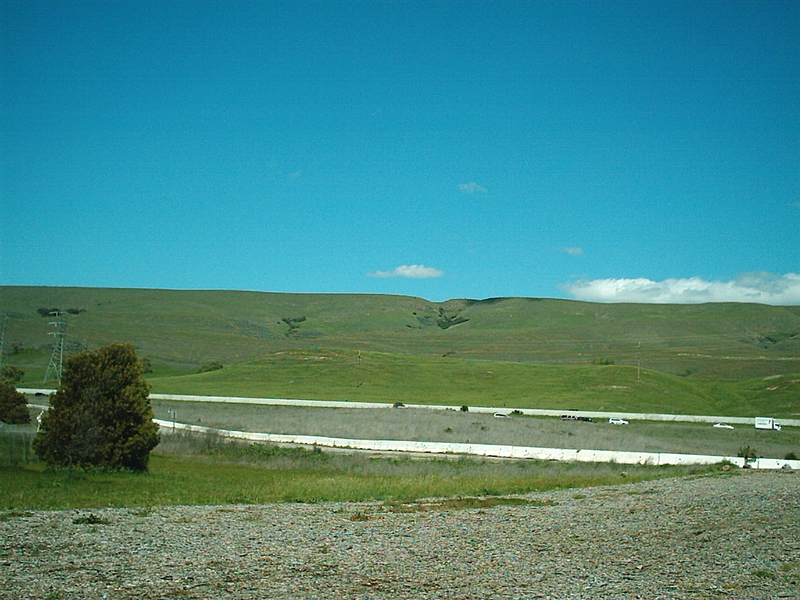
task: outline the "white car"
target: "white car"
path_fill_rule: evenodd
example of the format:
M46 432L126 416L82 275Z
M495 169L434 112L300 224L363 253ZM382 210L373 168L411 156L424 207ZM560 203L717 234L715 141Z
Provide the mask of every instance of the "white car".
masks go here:
M627 425L630 423L626 420L621 418L611 417L608 422L611 424L618 425Z
M510 416L508 414L499 412L495 412L493 416L496 418L510 418Z
M734 429L734 427L728 424L722 423L717 423L712 426L715 428Z

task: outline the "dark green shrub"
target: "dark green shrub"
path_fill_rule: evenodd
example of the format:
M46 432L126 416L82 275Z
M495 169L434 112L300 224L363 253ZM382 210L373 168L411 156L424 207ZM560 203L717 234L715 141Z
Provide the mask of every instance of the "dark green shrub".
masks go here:
M113 344L94 351L84 351L67 360L58 391L51 397L51 409L43 415L41 429L34 442L34 449L41 460L52 466L124 469L143 471L147 469L150 451L158 444L160 437L148 396L149 386L142 376L142 366L132 346L128 344Z
M223 369L223 365L218 361L212 361L202 365L199 371L199 373L209 372Z
M3 365L0 371L0 381L10 384L15 384L20 382L24 377L25 371L19 367L12 365Z
M22 393L18 392L14 386L4 381L0 381L0 421L10 424L26 424L30 423L30 415L25 397Z
M615 363L614 359L605 357L599 357L594 359L592 364L598 366L605 366L614 365Z
M800 460L795 452L790 452L785 455L784 459L787 460Z
M73 524L88 524L92 525L101 524L110 524L110 521L107 519L99 517L93 513L89 515L84 517L80 517L73 519Z

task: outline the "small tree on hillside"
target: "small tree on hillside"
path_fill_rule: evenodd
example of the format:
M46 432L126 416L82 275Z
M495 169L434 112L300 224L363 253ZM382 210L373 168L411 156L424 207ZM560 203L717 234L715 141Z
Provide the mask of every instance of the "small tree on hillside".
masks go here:
M94 351L84 351L68 359L65 364L59 389L51 398L51 408L42 418L41 429L34 442L34 450L43 461L54 466L76 466L143 471L147 469L150 451L160 442L158 425L153 422L153 412L148 396L149 386L142 376L142 366L130 344L113 344Z
M30 423L30 415L25 397L22 393L18 392L14 386L4 381L0 381L0 421L10 424L26 424Z
M19 367L5 364L0 369L0 381L10 384L16 384L23 380L25 374L24 370Z

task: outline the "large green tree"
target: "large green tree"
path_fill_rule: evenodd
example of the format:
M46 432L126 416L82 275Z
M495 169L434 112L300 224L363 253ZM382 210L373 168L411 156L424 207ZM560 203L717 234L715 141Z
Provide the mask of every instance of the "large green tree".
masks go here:
M26 424L30 423L30 414L27 405L27 401L24 395L16 390L14 386L5 381L0 381L0 421L10 424Z
M158 425L154 423L152 407L148 398L149 385L142 375L142 366L130 344L113 344L94 351L84 351L68 359L63 369L61 385L51 399L51 408L42 418L41 429L34 442L34 450L44 462L56 466L76 466L143 471L147 469L150 451L160 442Z

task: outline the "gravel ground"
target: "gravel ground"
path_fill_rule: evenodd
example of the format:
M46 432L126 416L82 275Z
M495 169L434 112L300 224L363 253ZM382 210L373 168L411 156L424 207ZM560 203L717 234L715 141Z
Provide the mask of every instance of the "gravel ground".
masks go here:
M0 595L4 598L226 598L412 599L595 598L800 598L800 475L792 472L736 472L720 476L679 479L526 495L531 504L480 509L443 510L419 505L402 512L378 503L346 503L173 507L0 513Z

